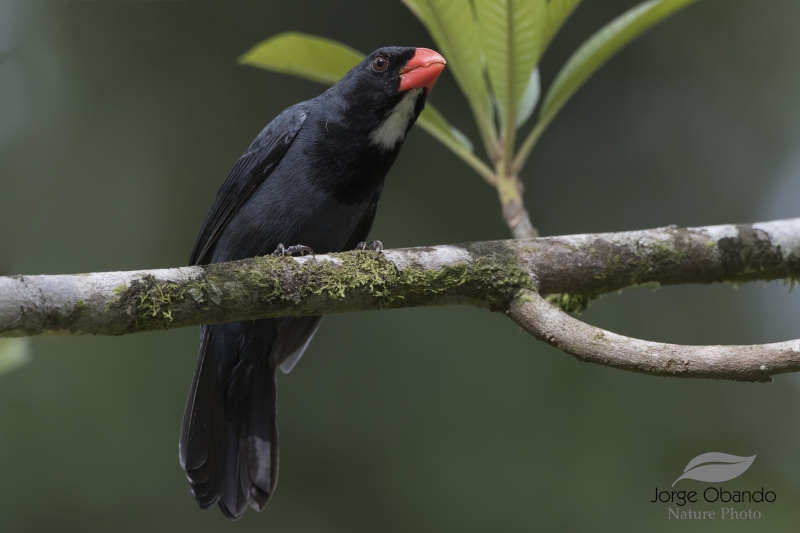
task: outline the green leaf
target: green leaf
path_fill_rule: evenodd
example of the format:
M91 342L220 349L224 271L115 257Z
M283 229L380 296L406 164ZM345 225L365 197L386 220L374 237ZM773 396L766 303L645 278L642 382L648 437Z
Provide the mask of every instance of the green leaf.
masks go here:
M531 73L528 85L519 104L516 119L516 126L520 128L531 116L539 99L541 92L540 77L538 68Z
M469 0L401 0L410 9L425 26L435 41L440 53L445 57L448 66L468 101L485 141L493 140L495 136L493 124L491 102L484 74L484 67L479 37Z
M639 5L624 13L597 32L574 53L559 73L551 86L542 106L540 114L540 124L547 124L558 112L584 82L618 51L648 29L667 17L697 0L650 0Z
M517 108L528 86L532 74L538 63L542 49L543 29L547 5L546 0L473 0L475 7L482 48L485 54L487 67L493 94L500 109L501 121L505 128L516 123Z
M546 49L549 44L558 32L566 20L575 10L582 0L550 0L547 7L543 36L543 49Z
M239 62L268 70L290 74L330 85L335 83L361 61L365 55L347 46L332 40L294 32L286 32L273 37L258 44L240 58ZM472 152L472 145L462 133L451 126L431 104L427 103L426 108L418 119L418 125L452 150Z
M294 75L330 85L335 83L363 59L364 55L345 45L329 39L295 32L288 32L277 35L258 44L239 58L239 63L254 66L273 71Z
M4 374L21 366L28 362L30 358L29 338L9 338L7 339L0 339L0 375Z

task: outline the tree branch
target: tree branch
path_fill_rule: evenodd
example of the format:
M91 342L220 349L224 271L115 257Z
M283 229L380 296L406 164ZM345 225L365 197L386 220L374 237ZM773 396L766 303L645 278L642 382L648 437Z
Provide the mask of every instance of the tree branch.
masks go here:
M538 295L546 295L566 309L577 309L601 294L641 285L728 282L783 279L794 284L800 276L800 218L755 224L683 228L671 227L640 231L487 242L371 252L352 252L300 258L261 257L230 263L172 269L68 275L0 277L0 337L43 335L113 335L239 320L438 305L472 305L506 313L534 336L585 360L636 371L662 375L762 381L777 373L800 370L800 345L797 341L756 347L685 347L634 340L593 328L554 309Z
M581 360L636 372L660 376L724 379L738 381L771 381L771 375L800 371L800 340L761 345L739 346L690 346L651 342L623 336L592 326L573 318L547 302L534 291L524 290L509 306L508 315L524 329L538 339Z

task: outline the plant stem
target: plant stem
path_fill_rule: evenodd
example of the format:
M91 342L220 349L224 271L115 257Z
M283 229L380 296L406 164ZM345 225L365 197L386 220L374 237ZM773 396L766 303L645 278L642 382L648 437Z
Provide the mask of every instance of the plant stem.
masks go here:
M522 239L535 238L539 236L537 229L532 224L522 196L524 187L512 166L505 167L505 160L498 165L498 183L497 188L502 210L502 215L505 222L515 239Z
M536 125L523 142L513 161L513 167L515 172L519 173L525 165L528 157L544 131L552 120L552 117L536 124Z
M490 185L497 188L498 181L497 176L487 164L472 152L462 151L454 151L454 153L460 157L464 161L480 175Z

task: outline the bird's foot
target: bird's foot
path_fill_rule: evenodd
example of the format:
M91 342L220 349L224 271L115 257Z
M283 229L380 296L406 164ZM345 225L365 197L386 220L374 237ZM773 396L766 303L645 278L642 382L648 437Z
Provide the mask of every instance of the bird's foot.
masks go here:
M310 247L302 245L295 245L287 247L280 243L277 248L272 254L274 256L281 257L292 256L298 253L302 256L309 254L315 257L315 255L313 251Z
M383 251L384 247L382 242L378 240L374 240L368 244L365 242L361 242L356 246L355 250L371 250L377 252Z

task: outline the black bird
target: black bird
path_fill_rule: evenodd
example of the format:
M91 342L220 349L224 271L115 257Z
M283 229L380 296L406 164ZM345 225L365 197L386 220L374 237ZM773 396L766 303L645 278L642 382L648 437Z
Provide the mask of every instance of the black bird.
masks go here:
M379 241L366 245L385 177L425 103L426 97L446 64L440 54L426 48L388 47L376 50L320 96L285 109L256 138L223 183L200 230L189 263L195 265L222 262L270 254L289 255L299 252L329 253L357 248L381 249ZM267 319L202 326L198 360L182 424L178 453L197 502L203 510L218 504L223 514L232 520L241 517L248 504L259 511L264 509L276 486L278 471L278 434L276 422L276 368L289 372L308 346L323 317Z

